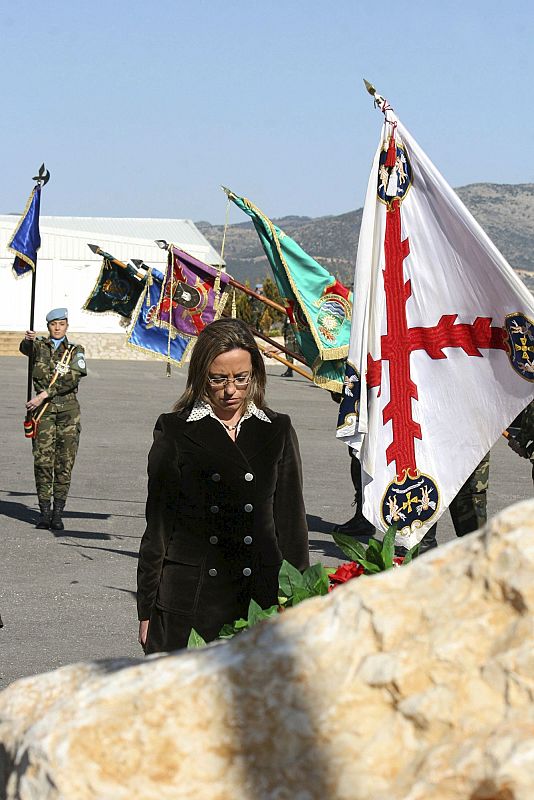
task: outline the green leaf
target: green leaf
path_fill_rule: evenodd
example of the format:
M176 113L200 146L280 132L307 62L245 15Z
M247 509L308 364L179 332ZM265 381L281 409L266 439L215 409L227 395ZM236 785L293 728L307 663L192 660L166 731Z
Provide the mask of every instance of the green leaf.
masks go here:
M382 546L382 542L377 539L373 537L369 539L367 551L368 556L370 552L376 552L381 554Z
M226 623L221 629L218 635L218 639L232 638L235 634L234 624Z
M249 626L256 624L259 620L263 618L263 610L259 604L252 598L249 604L247 620Z
M246 620L242 618L239 619L235 621L234 620L233 626L235 631L238 632L238 631L248 627L248 620Z
M291 600L291 605L294 606L303 601L310 598L312 595L309 590L304 587L296 587Z
M287 605L289 598L280 594L278 594L278 603L280 606L284 606Z
M311 593L315 594L314 588L317 583L325 574L325 569L323 565L318 563L311 566L304 571L303 576L304 584L305 588L309 589Z
M294 592L297 587L302 588L304 585L304 580L300 572L291 564L285 560L282 563L279 574L279 587L281 594L289 598L291 598Z
M322 575L317 580L313 587L313 596L320 596L328 594L330 585L329 576L330 573L325 568Z
M207 644L201 635L193 628L192 628L188 638L187 647L189 649L202 648Z
M378 565L372 562L363 559L358 562L364 569L368 574L375 574L384 570Z
M393 567L394 548L395 544L396 526L390 526L384 536L382 544L382 559L387 570Z
M337 545L350 560L358 561L359 558L366 558L366 549L364 545L356 540L352 537L343 534L333 533L333 539Z
M408 551L405 557L404 556L403 566L410 563L411 561L419 555L419 551L420 545L418 543Z
M365 557L367 561L378 566L380 571L384 571L386 568L382 555L382 543L375 539L369 539L369 545L367 549Z
M279 606L275 604L262 611L263 618L270 618L277 615L279 612Z

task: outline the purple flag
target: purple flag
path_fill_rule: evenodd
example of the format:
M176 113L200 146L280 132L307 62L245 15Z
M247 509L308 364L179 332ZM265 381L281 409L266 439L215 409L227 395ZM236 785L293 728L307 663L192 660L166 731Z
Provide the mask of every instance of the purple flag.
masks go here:
M227 274L200 261L172 245L169 250L166 274L162 286L159 302L152 321L157 326L171 329L171 336L181 334L195 336L220 315L216 306L219 290L221 297L227 286L230 278Z

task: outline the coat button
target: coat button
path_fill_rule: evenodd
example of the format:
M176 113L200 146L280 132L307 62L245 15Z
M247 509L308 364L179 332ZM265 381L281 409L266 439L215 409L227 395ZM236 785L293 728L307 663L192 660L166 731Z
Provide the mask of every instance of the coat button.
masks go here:
M252 543L252 537L247 535L248 536L245 536L243 540L245 544L249 545L250 544Z
M212 545L214 545L218 543L218 537L214 535L212 536L210 536L209 541Z
M247 503L244 507L244 511L248 513L252 512L253 510L253 505L249 503Z
M214 514L218 513L219 511L219 507L216 505L212 505L210 508L210 512Z
M253 474L249 472L247 472L244 477L245 479L245 481L249 482L253 480L254 478Z
M211 480L215 482L219 482L221 479L221 478L220 474L216 473L213 473L211 477Z
M249 567L247 567L243 569L242 573L245 577L249 577L251 575L252 571Z
M217 571L215 568L211 568L210 570L209 568L209 576L213 577L217 576Z

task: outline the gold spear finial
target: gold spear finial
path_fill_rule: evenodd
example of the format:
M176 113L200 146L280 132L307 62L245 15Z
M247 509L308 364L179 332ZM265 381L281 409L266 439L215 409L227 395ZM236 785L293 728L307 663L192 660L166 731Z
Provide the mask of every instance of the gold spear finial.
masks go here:
M368 81L364 79L363 78L365 87L369 94L373 96L377 95L376 94L376 90L374 86Z

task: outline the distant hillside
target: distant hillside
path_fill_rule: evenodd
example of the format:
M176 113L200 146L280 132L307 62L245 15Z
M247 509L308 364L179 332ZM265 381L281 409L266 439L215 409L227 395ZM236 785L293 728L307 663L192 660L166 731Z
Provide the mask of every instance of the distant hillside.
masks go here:
M503 185L497 184L474 184L456 189L457 193L499 249L531 289L534 290L534 184ZM351 283L352 279L362 214L362 208L339 215L314 218L293 216L272 219L276 224L299 243L306 251L343 281ZM225 246L225 258L228 270L237 280L244 281L248 279L251 285L261 281L269 271L269 266L252 223L245 221L228 227ZM197 225L216 250L220 251L223 227L200 221Z

